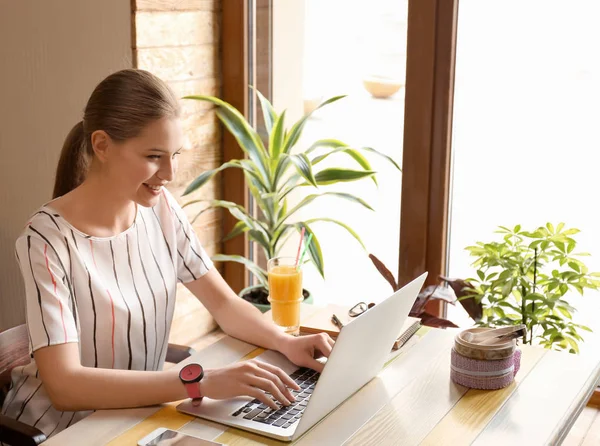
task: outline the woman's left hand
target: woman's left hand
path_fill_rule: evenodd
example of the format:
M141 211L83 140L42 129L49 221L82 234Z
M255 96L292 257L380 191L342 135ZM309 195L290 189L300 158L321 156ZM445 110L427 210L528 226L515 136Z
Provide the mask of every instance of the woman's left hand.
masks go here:
M299 366L307 367L321 373L325 365L315 359L322 357L329 357L334 343L333 339L325 333L309 335L295 337L291 336L285 338L280 350L290 361Z

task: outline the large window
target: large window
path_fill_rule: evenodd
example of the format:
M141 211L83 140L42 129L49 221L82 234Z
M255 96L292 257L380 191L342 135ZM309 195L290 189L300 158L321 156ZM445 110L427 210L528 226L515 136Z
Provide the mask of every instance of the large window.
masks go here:
M315 112L306 125L303 136L297 145L300 151L319 139L332 138L340 140L354 147L371 147L393 158L401 166L403 133L407 2L403 0L378 0L371 3L348 3L341 0L275 2L268 10L268 2L258 2L256 17L256 59L260 62L255 68L258 83L270 94L277 111L287 110L288 125L326 99L336 95L348 95L345 99ZM308 208L294 215L295 221L304 221L317 217L335 218L351 227L362 239L367 251L346 231L335 223L317 222L312 226L323 252L326 280L322 279L315 267L305 269L305 287L313 293L318 301L350 304L359 300L378 300L390 294L391 288L378 272L369 258L368 253L376 255L396 274L398 267L401 173L388 162L376 155L363 152L377 173L378 187L370 180L321 187L317 190L305 189L290 195L290 207L309 194L333 191L349 193L361 198L373 207L374 212L350 201L329 197L316 200ZM355 168L356 164L348 155L339 154L318 166ZM366 89L365 82L372 88L394 88L398 89L386 98L375 98ZM287 254L294 255L299 239L293 236L284 250ZM268 23L272 40L264 38Z
M307 284L320 302L352 302L359 299L379 299L389 295L391 289L369 260L366 253L371 252L382 260L402 284L429 270L429 283L437 282L438 275L445 272L449 170L449 151L457 0L425 0L408 4L407 0L379 0L370 4L308 0L257 0L249 2L240 0L223 3L222 38L223 97L256 122L259 133L264 133L260 115L248 87L252 83L269 97L279 111L285 109L287 123L299 118L321 100L335 94L348 94L347 98L325 109L317 111L309 121L299 147L321 137L336 138L354 146L370 146L394 158L403 168L402 175L376 156L368 156L378 174L379 188L368 182L346 184L342 190L368 200L376 211L364 211L354 203L315 201L310 213L298 214L297 218L302 221L314 215L333 217L345 222L359 234L368 249L364 251L345 231L327 223L315 224L314 230L323 246L326 281L321 280L316 272L306 270ZM223 198L253 208L242 175L233 171L224 173ZM223 253L253 257L264 264L259 252L252 253L246 240L239 237L224 243ZM237 291L247 284L247 276L239 265L225 265L224 277ZM374 99L365 88L365 81L389 87L391 83L399 87L384 99ZM224 159L238 158L243 155L232 138L225 135L223 145ZM225 214L225 234L231 230L236 221ZM297 238L290 245L287 253L295 253Z
M583 259L592 270L600 271L600 219L597 207L599 189L600 137L597 130L600 120L600 33L596 22L600 14L599 2L510 2L511 7L505 3L463 1L459 8L453 138L453 173L449 257L449 272L452 277L472 277L471 260L464 248L478 241L487 241L497 237L493 232L498 225L512 226L519 224L532 229L547 222L566 224L580 229L578 251L587 251L593 255ZM579 309L575 319L600 331L600 293L587 292L584 297L572 296L574 306ZM459 322L468 323L461 309L450 308L450 317Z

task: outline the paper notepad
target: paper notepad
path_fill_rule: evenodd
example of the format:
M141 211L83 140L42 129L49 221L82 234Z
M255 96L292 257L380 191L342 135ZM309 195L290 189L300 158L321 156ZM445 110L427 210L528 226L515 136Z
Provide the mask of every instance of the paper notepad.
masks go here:
M318 311L301 323L300 328L300 334L312 334L324 332L328 334L334 339L338 336L340 329L330 320L334 313L344 325L348 323L354 318L348 316L349 307L331 304ZM394 344L393 349L395 350L401 347L421 326L420 319L409 316L405 322L397 339Z

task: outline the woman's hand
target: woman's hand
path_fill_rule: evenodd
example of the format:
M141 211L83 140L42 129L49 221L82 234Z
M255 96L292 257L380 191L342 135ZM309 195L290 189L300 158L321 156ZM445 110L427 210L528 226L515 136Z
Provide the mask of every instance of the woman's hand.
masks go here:
M201 390L203 395L213 399L225 399L237 396L250 396L255 398L274 409L278 409L274 400L264 392L269 392L275 400L286 406L296 400L288 388L289 387L300 391L299 387L281 368L253 359L226 366L222 368L205 370L204 376L200 384Z
M298 366L308 367L320 373L321 373L325 365L315 359L325 356L329 357L334 343L333 339L326 333L320 333L320 334L300 336L296 337L290 336L286 338L279 350L291 361Z

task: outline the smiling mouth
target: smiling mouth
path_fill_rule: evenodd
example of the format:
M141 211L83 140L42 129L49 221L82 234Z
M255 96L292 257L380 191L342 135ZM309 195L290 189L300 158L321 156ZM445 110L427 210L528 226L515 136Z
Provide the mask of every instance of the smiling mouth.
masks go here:
M153 191L158 192L161 190L162 186L158 185L152 185L145 183L143 183L144 185Z

